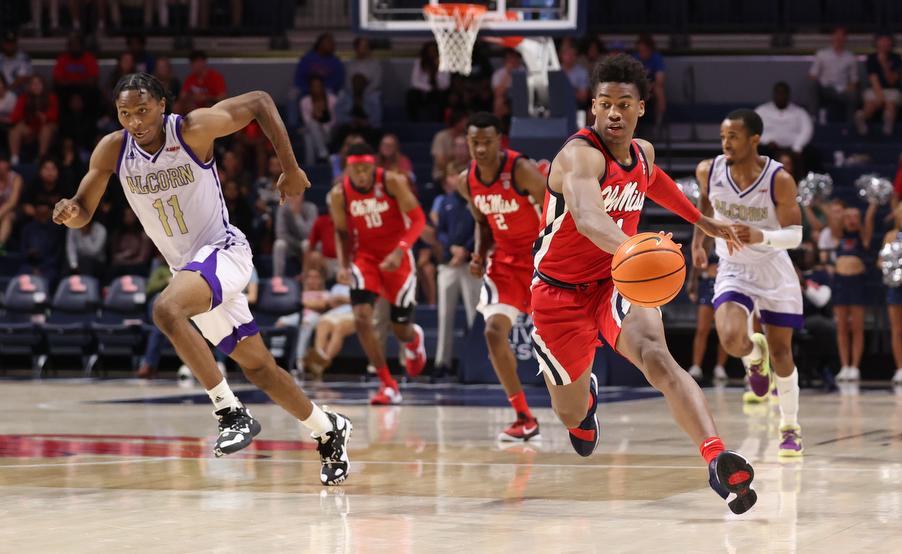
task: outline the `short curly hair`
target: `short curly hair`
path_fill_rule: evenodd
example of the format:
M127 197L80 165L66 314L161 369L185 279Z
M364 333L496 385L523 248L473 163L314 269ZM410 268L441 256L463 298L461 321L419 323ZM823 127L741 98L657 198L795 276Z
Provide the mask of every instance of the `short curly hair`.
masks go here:
M594 96L599 84L607 82L632 84L636 86L641 100L647 100L649 84L646 70L642 63L631 55L625 54L616 54L604 58L597 63L593 69L591 79L592 92Z

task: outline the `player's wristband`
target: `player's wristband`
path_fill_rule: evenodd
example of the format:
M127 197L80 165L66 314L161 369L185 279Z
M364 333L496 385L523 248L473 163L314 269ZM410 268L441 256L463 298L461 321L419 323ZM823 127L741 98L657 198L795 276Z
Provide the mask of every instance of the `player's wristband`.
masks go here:
M801 244L803 232L801 225L792 225L776 230L763 230L763 244L774 249L793 249L797 247Z

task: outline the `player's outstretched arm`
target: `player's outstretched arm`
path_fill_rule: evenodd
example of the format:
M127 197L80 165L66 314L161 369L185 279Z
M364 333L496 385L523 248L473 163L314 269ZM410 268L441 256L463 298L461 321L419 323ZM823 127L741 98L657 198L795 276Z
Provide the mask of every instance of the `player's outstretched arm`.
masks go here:
M707 159L700 162L696 168L696 178L699 189L699 210L703 216L711 217L715 214L708 195L708 188L710 172L713 160ZM701 268L706 267L708 258L706 250L704 246L707 236L698 226L694 226L691 247L693 266Z
M60 200L53 209L53 222L72 228L81 228L90 221L106 190L111 175L117 171L117 165L124 138L122 131L116 131L103 137L93 151L89 164L89 169L81 181L74 197Z
M293 152L286 128L270 95L262 91L254 91L223 100L208 108L196 109L186 115L181 125L181 134L188 146L198 154L204 154L204 159L208 159L212 154L213 143L216 138L229 135L242 129L252 121L257 121L274 148L283 172L276 185L283 199L287 196L296 196L302 194L311 185L305 173L299 166Z
M336 253L339 266L338 281L344 284L349 284L350 280L350 246L349 233L347 223L344 191L342 185L339 183L332 188L329 194L329 203L330 214L334 224L335 229Z
M385 172L385 182L388 192L397 200L399 209L406 215L409 221L407 229L398 242L395 249L387 256L380 266L385 271L395 271L400 267L403 256L418 240L425 226L425 215L409 184L406 175L394 172Z
M862 243L865 248L868 248L872 240L875 226L875 221L878 204L874 201L870 201L864 219L864 224L861 229L861 237Z
M460 195L467 201L468 207L475 221L474 238L474 248L469 265L470 272L473 276L481 278L484 273L486 260L493 240L491 229L485 216L475 205L470 194L468 183L468 171L464 170L458 177L457 184L457 189Z
M798 247L801 243L802 239L801 210L798 203L797 194L797 186L792 176L783 169L776 173L773 186L773 191L777 218L782 229L772 230L762 230L745 225L733 225L737 233L744 243L755 244L760 243L775 249L792 249Z

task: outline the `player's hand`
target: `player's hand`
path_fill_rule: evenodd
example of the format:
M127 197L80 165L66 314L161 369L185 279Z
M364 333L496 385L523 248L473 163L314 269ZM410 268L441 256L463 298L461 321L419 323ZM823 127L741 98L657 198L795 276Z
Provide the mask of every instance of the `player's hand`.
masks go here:
M336 281L340 284L346 285L350 285L351 281L350 272L349 268L343 267L339 269L336 277Z
M311 184L305 172L300 167L296 166L294 168L283 172L279 177L275 186L280 193L280 204L284 204L286 198L288 197L301 195L306 189L310 188Z
M485 261L482 256L473 253L469 265L469 270L471 275L475 277L480 279L484 276L485 270Z
M738 238L745 244L758 244L763 242L764 238L762 231L756 228L741 224L734 224L732 228Z
M397 271L401 265L405 251L401 248L397 248L387 255L379 266L382 271L391 272Z
M704 247L699 247L693 246L691 251L692 257L692 262L694 267L699 268L706 268L708 263L708 254Z
M80 217L83 213L83 210L79 202L74 199L63 199L58 201L54 208L52 218L53 222L59 224L69 226L72 221Z
M695 225L708 236L725 240L730 254L741 249L744 242L739 238L731 225L716 220L708 216L703 215Z

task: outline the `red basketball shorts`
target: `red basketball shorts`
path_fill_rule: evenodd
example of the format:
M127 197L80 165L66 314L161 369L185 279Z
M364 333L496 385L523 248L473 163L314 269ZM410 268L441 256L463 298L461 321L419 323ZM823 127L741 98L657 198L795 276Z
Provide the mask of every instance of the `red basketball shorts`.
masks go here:
M533 325L532 340L540 369L557 385L565 385L577 380L593 363L596 348L602 344L599 339L599 334L609 346L615 349L621 329L622 321L630 309L630 303L617 292L611 279L587 285L579 285L572 289L554 286L537 278L533 280L531 305Z
M507 316L514 325L520 312L526 313L530 312L531 282L534 271L531 255L525 259L526 263L514 262L506 258L498 258L490 257L483 280L479 303L477 308L483 315L486 320L494 315L499 314Z
M382 261L368 256L357 255L351 265L351 290L366 290L381 296L394 306L407 307L415 304L417 283L414 259L412 253L408 250L402 261L398 270L391 272L382 271L379 266Z

